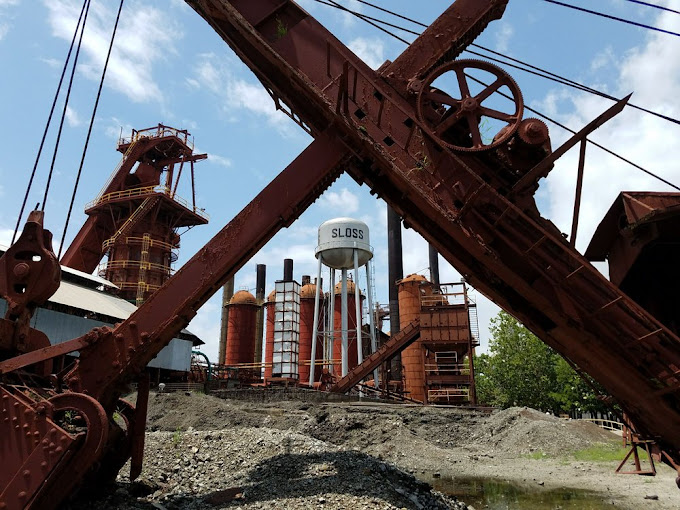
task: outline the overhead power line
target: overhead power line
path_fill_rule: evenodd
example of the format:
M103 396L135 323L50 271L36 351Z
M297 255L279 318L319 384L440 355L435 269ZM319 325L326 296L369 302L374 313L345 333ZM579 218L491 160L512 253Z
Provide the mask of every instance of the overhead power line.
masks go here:
M618 99L576 82L547 71L480 46L473 43L472 45L485 51L490 52L540 71L546 75L536 73L530 70L513 65L506 62L502 63L560 83L613 100L618 101ZM400 37L370 20L365 19L366 15L347 8L332 0L315 0L316 2L342 10L353 15L386 33L396 39L408 45L411 43ZM595 142L588 140L592 144L635 168L680 191L680 187L605 147ZM364 0L356 0L361 3L408 21L423 26L427 26L420 22L381 7ZM575 131L542 113L525 105L525 109L573 134ZM633 107L680 125L680 121L637 106L632 105ZM514 100L510 97L497 90L500 95L508 99ZM487 85L472 77L468 77L481 84ZM370 18L380 23L387 23L375 18ZM485 58L498 61L494 58L482 55ZM410 31L400 27L403 31Z
M620 99L573 80L498 52L472 42L470 46L477 48L507 60L502 60L488 55L484 55L471 50L464 50L473 55L505 65L572 88L614 101L618 101ZM680 126L680 120L628 102L627 106L649 114ZM365 0L356 0L361 3L426 28L425 24L387 9L383 8ZM361 18L369 16L351 10L342 6L331 0L314 0L325 5L339 8ZM419 36L418 32L402 27L397 26L401 30L411 34ZM407 44L411 44L387 30L382 31ZM395 26L377 18L368 17L373 21L394 27Z
M676 10L664 6L656 5L658 4L653 4L639 0L626 0L629 2L638 4L650 7L669 12L677 14L680 14L680 11Z
M546 2L572 9L613 20L647 29L680 37L680 33L670 31L623 18L600 12L573 5L555 0L543 0Z

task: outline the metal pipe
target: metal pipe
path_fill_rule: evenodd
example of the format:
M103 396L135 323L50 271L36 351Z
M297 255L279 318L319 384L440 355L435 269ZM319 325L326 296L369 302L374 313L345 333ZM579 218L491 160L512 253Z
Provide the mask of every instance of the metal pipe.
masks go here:
M315 299L313 319L314 322L313 327L311 351L310 364L309 386L313 388L315 369L316 346L318 333L318 322L321 286L317 284L315 291ZM322 264L322 257L319 253L318 261L317 282L320 282L321 278Z
M264 308L265 296L266 274L266 265L262 264L257 264L256 269L256 302L259 307L256 314L255 354L254 357L254 363L262 363L262 352L264 325Z
M388 246L388 281L390 324L390 331L392 336L396 335L400 330L399 306L397 281L403 278L402 238L401 233L401 217L388 204L387 210ZM401 355L399 354L393 358L390 364L391 379L401 379Z
M437 250L432 244L428 244L429 250L430 281L434 285L437 290L440 284L439 261L439 255Z
M572 226L570 238L570 245L575 248L577 231L578 227L581 198L582 187L584 171L585 156L587 143L587 139L584 138L581 142L580 149L576 188L575 193L574 208L572 222Z
M366 265L367 279L367 296L368 302L369 318L371 341L371 352L374 353L377 351L377 341L373 308L372 285L372 281L371 260L369 260ZM377 391L379 388L379 384L378 369L377 366L374 370L374 387Z
M293 281L293 259L284 259L283 280L287 282Z
M309 275L302 275L301 282L302 287L311 283L311 276Z
M223 285L222 302L221 325L220 335L218 361L218 364L224 364L226 355L226 345L228 326L229 309L228 304L234 293L234 276Z
M330 268L330 278L331 280L329 298L330 302L329 309L329 344L328 348L329 352L326 359L333 359L334 354L334 326L335 290L335 268ZM329 368L331 373L335 373L335 367L332 363Z
M355 301L356 340L357 356L357 364L361 364L363 361L363 344L361 326L362 319L361 314L361 305L359 283L358 250L353 249L354 267ZM363 396L363 391L360 389L359 395Z
M341 269L341 376L343 377L347 375L348 369L348 310L347 285L347 269Z

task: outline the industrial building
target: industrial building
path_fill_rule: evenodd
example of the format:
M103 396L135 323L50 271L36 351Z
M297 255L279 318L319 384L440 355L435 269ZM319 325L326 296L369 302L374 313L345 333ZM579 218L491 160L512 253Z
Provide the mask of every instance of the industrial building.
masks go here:
M96 327L106 326L111 327L129 317L137 308L134 304L117 296L113 292L118 290L114 284L101 277L87 274L69 267L61 266L62 276L61 285L52 297L35 311L32 317L30 326L45 333L53 345L84 335ZM205 344L202 340L185 329L180 332L147 366L154 369L152 380L161 380L170 376L172 372L189 372L192 348ZM7 308L7 302L0 297L0 314L5 315ZM0 245L0 251L3 255L7 247Z

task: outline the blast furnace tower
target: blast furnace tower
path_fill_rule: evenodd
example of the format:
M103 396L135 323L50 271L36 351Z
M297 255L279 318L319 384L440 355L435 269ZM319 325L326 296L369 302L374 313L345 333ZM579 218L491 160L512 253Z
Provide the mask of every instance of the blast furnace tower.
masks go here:
M180 241L179 229L208 223L208 216L195 205L194 162L206 158L206 154L194 154L192 141L188 132L159 124L155 127L141 130L132 130L130 138L120 138L117 149L124 155L99 195L85 207L89 217L62 259L62 264L89 273L94 271L104 256L108 255L108 261L99 267L99 274L118 286L121 297L139 305L171 276L171 264L177 260ZM191 201L182 198L176 193L183 174L190 183Z

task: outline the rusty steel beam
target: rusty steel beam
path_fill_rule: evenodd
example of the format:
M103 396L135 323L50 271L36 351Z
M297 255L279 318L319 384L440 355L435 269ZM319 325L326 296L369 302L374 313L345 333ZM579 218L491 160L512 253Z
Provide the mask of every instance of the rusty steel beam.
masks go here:
M398 354L420 337L420 321L417 319L408 324L405 328L385 342L377 351L368 356L365 360L350 371L347 375L342 378L331 388L331 392L341 393L345 393L358 384L376 368L382 363L386 362ZM374 388L379 391L378 386L374 384Z

